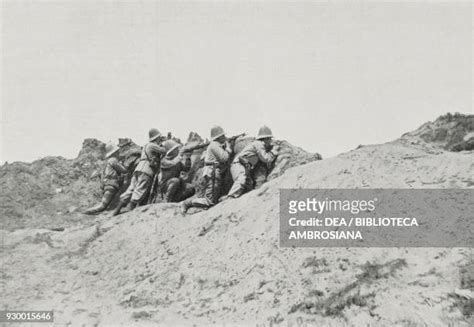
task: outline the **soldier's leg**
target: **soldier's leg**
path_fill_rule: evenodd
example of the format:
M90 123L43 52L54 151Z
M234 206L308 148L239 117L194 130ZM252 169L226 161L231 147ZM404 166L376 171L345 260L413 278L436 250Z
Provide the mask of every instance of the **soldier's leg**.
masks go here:
M176 202L177 198L177 194L179 189L181 185L181 180L178 178L171 178L166 182L164 196L165 194L165 201L168 202Z
M187 210L192 207L207 208L213 205L212 200L212 196L214 187L214 183L213 179L209 176L203 176L203 196L198 198L183 201L181 205L181 211L183 215L186 214Z
M263 185L266 181L268 173L268 169L264 164L258 163L255 167L252 172L252 178L249 178L249 181L252 182L252 188L257 189Z
M109 205L115 195L117 191L117 189L112 187L106 187L104 191L104 193L100 203L97 205L89 209L84 212L86 214L96 214L101 212L105 210Z
M231 197L236 198L242 195L245 190L245 188L247 184L247 175L245 167L242 164L238 163L233 163L231 166L231 172L233 180L234 181L232 186L228 194L228 197Z
M254 181L251 177L249 172L247 172L246 177L246 179L244 189L244 193L246 193L254 189Z
M130 207L132 210L141 202L148 191L148 189L151 185L152 179L151 177L143 173L139 173L137 177L137 182L132 194L131 199Z
M90 208L86 209L83 213L89 215L93 215L101 212L106 209L102 206L102 202L100 202L100 203Z
M214 183L213 179L209 176L205 176L204 179L204 183L203 196L199 198L193 199L192 202L193 206L202 207L210 207L212 204L212 196L214 187Z
M129 202L137 185L138 181L138 174L134 173L130 182L130 184L126 191L120 195L120 200L118 204L113 213L114 216L118 215L123 207Z
M104 207L104 210L108 208L114 197L117 194L118 190L117 188L113 187L106 187L105 190L105 192L101 202Z
M222 192L223 182L223 172L220 170L216 169L213 180L212 181L212 192L209 193L208 197L213 206L214 205L218 203Z
M120 202L122 202L126 204L130 201L135 188L136 188L138 182L138 178L137 173L134 173L130 182L130 184L128 187L125 192L120 195Z
M177 193L176 198L176 202L180 202L194 195L195 193L195 189L193 185L189 183L186 183L182 182L180 187Z

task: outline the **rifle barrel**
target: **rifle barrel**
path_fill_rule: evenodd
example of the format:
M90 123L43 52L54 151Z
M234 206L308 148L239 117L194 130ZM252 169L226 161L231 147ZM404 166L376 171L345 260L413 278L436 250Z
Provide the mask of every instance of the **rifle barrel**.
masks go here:
M235 140L240 137L245 135L247 133L240 133L242 134L235 135L231 137L228 138L228 140Z
M203 143L190 147L184 150L187 152L190 152L206 147L210 144L210 142L207 142Z

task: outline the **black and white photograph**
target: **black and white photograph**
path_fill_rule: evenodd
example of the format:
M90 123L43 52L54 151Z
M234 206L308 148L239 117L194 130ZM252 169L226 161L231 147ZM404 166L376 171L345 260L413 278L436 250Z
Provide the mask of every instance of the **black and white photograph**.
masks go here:
M400 0L180 0L0 0L0 326L329 326L466 327L474 325L474 189L473 31L474 1Z

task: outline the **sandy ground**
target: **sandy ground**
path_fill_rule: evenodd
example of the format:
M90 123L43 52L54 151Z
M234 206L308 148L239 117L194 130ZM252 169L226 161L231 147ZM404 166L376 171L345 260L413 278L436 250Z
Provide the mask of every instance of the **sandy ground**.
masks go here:
M310 248L306 249L278 248L278 204L280 188L474 188L474 155L472 151L456 153L446 152L415 141L404 139L387 144L362 147L336 157L289 169L286 173L238 199L226 201L209 210L181 217L175 204L161 204L143 207L133 212L113 218L106 214L96 217L93 226L68 228L62 232L38 229L22 229L14 231L1 231L2 296L0 301L1 307L14 309L55 310L56 325L184 325L233 324L345 326L471 326L474 271L471 248Z

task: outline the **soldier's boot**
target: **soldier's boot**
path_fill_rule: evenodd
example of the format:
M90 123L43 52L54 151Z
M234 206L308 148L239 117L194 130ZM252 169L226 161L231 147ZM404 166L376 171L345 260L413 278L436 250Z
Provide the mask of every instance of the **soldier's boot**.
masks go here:
M118 216L116 215L120 214L121 209L126 205L126 203L121 201L120 201L117 206L114 210L113 212L113 216Z
M98 205L94 207L90 208L85 211L84 210L84 214L91 215L97 214L105 210L106 209L102 202L101 204Z
M228 195L223 195L225 196L221 196L218 201L219 203L230 199L234 199L235 198Z
M83 213L87 215L92 215L96 214L96 207L91 207L93 208L90 208L84 211Z
M192 200L188 200L190 199L183 201L180 206L180 211L183 216L185 216L188 210L188 209L192 207Z
M164 202L172 202L173 199L171 193L170 195L168 191L167 193L164 194L163 197Z
M137 207L138 203L139 202L133 201L131 201L129 205L130 212L131 211L132 211Z
M244 193L245 189L244 185L241 185L235 186L235 182L228 194L223 200L231 198L237 198L241 196Z
M90 215L97 214L103 211L108 207L116 193L116 189L109 189L104 192L101 202L101 203L96 206L86 210L84 213Z

